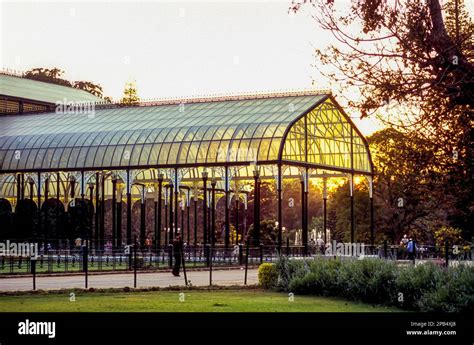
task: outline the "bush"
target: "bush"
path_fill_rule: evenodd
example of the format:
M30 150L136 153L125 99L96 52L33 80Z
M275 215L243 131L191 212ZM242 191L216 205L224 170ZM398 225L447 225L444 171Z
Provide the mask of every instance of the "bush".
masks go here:
M403 299L399 304L402 308L417 310L418 308L417 302L427 293L438 290L442 284L443 276L445 270L431 263L426 263L428 264L419 265L415 267L411 266L403 267L399 269L398 275L396 282L397 293L402 293Z
M463 265L462 265L457 268L450 269L443 275L443 279L440 283L438 289L428 292L421 297L417 304L418 310L429 312L453 312L462 311L470 313L474 312L474 276L473 269Z
M394 284L396 277L396 268L393 263L375 259L366 259L362 260L345 260L336 273L337 286L335 288L339 296L351 299L356 299L371 303L375 303L386 304L390 301L394 294Z
M268 263L264 263L259 266L258 273L258 277L259 285L260 285L265 288L272 288L276 287L277 283L278 273L275 266L272 264Z
M274 265L277 276L275 287L284 291L302 294L313 294L327 296L336 296L373 303L398 306L406 309L426 311L461 312L472 312L474 307L474 267L463 266L446 268L439 267L431 263L415 266L399 267L393 262L375 259L352 260L320 258L305 260L291 260L283 258Z

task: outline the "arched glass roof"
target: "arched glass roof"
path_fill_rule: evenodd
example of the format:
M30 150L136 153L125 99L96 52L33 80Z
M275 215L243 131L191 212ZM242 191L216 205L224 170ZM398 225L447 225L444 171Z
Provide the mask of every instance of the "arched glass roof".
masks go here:
M299 163L333 170L371 174L372 170L369 152L365 140L331 97L324 94L270 95L244 99L234 99L187 101L155 105L126 107L116 106L96 108L93 113L81 114L46 113L42 114L0 116L0 172L17 172L132 169L236 165L247 165L252 162L260 164L273 164L278 162Z

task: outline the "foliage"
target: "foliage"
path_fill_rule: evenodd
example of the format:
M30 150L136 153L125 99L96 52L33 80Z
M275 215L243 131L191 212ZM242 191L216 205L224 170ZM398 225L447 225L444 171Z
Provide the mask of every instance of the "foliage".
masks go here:
M242 239L242 234L239 233L237 237L237 232L235 226L231 225L230 226L230 242L232 243L241 243ZM237 242L236 241L237 238Z
M121 103L125 105L137 105L140 100L139 96L138 96L136 84L133 82L128 82L125 86L123 99L122 97L121 102Z
M110 97L104 97L102 87L98 84L88 81L79 81L71 82L60 77L64 74L64 71L58 68L54 68L50 69L46 68L34 68L24 73L25 78L49 83L54 84L80 89L90 93L98 97L106 99L110 101Z
M421 299L426 293L435 291L439 289L441 285L444 272L443 269L433 264L427 264L419 265L415 267L411 266L401 268L398 273L395 285L397 293L401 293L404 299L398 304L405 309L417 309L417 301Z
M404 133L392 128L388 128L375 133L368 139L377 173L375 177L375 199L377 232L381 232L394 243L398 243L405 233L426 243L433 243L434 229L448 223L448 216L453 213L452 196L444 192L445 179L440 171L434 168L439 155L431 142L422 138L415 133Z
M72 87L72 83L60 77L64 74L64 71L58 68L54 68L50 69L46 68L34 68L24 73L24 78L45 82L65 86Z
M470 313L474 312L474 276L472 273L472 268L461 266L456 270L449 270L445 276L442 283L436 291L431 291L422 296L417 305L421 311L430 312L456 312L460 310Z
M345 184L335 190L331 195L328 202L328 218L332 218L333 220L328 227L331 229L331 238L340 241L350 242L350 201L349 184L347 181ZM365 186L361 184L355 186L354 193L354 198L355 240L361 242L370 243L370 208L368 192Z
M414 160L413 166L423 158L423 167L431 172L440 172L444 177L444 182L437 185L437 193L451 196L452 209L447 219L451 226L462 228L465 239L471 236L474 225L474 130L472 124L474 120L474 56L473 41L474 23L467 13L463 0L449 0L443 9L439 0L421 1L403 1L357 0L347 9L340 7L340 2L332 0L306 0L293 2L291 10L298 11L302 4L309 3L314 7L314 17L320 26L332 34L336 43L316 50L322 73L343 91L360 91L361 98L353 98L348 103L360 112L362 117L377 115L388 125L409 134L406 139L410 140L415 135L429 143L420 153L426 154L430 151L437 157L428 161L422 156L409 158ZM398 219L394 223L404 222L408 220ZM360 26L363 30L353 30Z
M98 97L103 98L103 90L101 86L88 81L75 81L73 85L74 88L80 89L90 93Z
M462 246L466 245L467 243L462 237L462 230L451 227L443 226L439 230L435 231L435 243L438 248L440 248L444 254L446 241L447 241L449 246L457 245Z
M275 224L275 220L271 219L272 220L264 220L260 222L260 241L265 245L273 245L277 243L278 239L278 229ZM253 238L254 229L254 225L252 224L249 229L248 231L248 235L252 238Z
M308 260L291 260L283 258L274 265L278 275L276 289L301 294L313 294L327 296L337 296L366 302L396 306L411 310L464 312L473 310L474 304L474 267L460 265L456 267L442 268L430 263L413 266L398 266L393 262L375 259L352 260L319 258Z
M273 264L269 263L264 263L259 266L258 271L258 279L259 285L263 287L264 288L272 288L276 286L277 282L278 274L276 268Z

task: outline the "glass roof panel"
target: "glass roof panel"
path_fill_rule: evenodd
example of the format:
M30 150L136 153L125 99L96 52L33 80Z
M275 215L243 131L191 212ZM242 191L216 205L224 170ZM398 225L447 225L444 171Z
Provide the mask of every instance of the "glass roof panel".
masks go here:
M104 107L96 106L94 117L70 114L66 115L54 113L14 115L0 117L0 171L58 170L123 168L183 164L213 164L239 162L252 162L257 157L259 163L277 160L284 135L290 126L304 116L309 109L316 107L327 98L327 94L305 93L246 96L207 100L190 100L176 101L172 104L127 107L110 105ZM351 163L347 150L351 146L347 139L353 125L343 120L340 114L325 110L319 113L316 128L311 134L311 146L306 152L301 140L301 131L290 130L284 152L293 159L307 159L309 163L348 167ZM363 139L353 141L354 153L352 161L354 168L363 171L370 170L370 158Z

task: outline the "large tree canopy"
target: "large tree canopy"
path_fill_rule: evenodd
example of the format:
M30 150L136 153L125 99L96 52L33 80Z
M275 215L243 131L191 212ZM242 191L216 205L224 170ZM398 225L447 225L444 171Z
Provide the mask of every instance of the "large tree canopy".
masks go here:
M431 171L442 172L447 178L442 185L436 185L446 193L455 195L453 225L468 229L474 228L474 168L474 110L474 23L466 11L462 0L450 0L442 7L439 0L414 1L408 0L355 0L350 7L342 7L348 1L328 0L305 0L294 3L290 10L297 11L307 2L315 8L314 17L320 26L331 33L334 39L334 44L316 50L321 72L339 85L341 94L348 89L360 91L359 99L352 97L348 104L360 111L362 117L380 115L385 110L382 116L387 125L407 133L408 137L423 141L429 146L434 156L429 162Z

